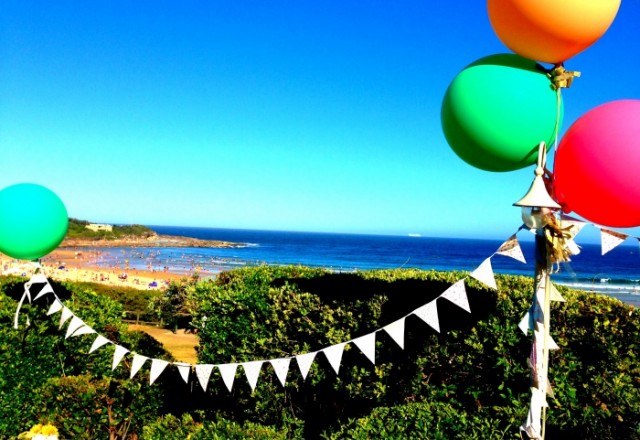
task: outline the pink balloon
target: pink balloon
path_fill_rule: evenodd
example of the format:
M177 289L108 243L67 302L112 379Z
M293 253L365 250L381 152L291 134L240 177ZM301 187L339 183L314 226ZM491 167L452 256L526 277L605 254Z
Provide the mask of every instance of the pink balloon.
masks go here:
M640 100L621 100L607 103L590 110L578 119L567 131L559 144L554 161L554 196L565 212L574 212L590 221L603 226L624 228L640 226Z

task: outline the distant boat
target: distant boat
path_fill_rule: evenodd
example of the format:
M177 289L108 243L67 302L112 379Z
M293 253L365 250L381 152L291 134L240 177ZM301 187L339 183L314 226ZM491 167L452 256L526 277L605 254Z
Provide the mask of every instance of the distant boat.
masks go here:
M409 233L408 236L411 237L422 237L422 235L418 233Z

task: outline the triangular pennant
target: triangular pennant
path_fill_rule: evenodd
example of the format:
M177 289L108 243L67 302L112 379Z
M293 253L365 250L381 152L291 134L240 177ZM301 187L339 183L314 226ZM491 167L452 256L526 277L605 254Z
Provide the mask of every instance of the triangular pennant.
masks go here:
M626 240L629 236L625 234L610 230L606 229L601 229L601 239L602 255L604 255L619 245Z
M204 391L207 391L208 384L214 365L210 364L195 364L195 372L199 382Z
M34 301L37 300L43 296L50 293L54 293L53 289L49 283L47 281L45 284L38 294L35 296Z
M552 386L551 383L548 382L547 385L547 391L546 389L547 395L548 395L552 398L555 398L555 394Z
M173 362L174 366L175 365L184 381L184 382L188 384L189 376L189 375L191 371L191 364L180 362ZM208 377L207 380L208 382Z
M375 332L371 333L363 336L352 340L352 341L369 360L375 365Z
M560 221L560 228L564 230L565 229L569 228L568 231L572 237L576 237L581 230L582 230L586 223L569 216L563 215Z
M507 256L526 264L526 260L523 253L520 245L515 234L508 239L508 240L504 242L496 252L496 254Z
M404 349L404 337L405 319L404 317L400 319L389 324L383 328L389 335L400 347L400 348Z
M528 333L528 330L535 330L535 324L532 316L528 310L526 313L518 325L518 326L525 335L525 337Z
M41 273L36 273L38 274L33 274L30 279L30 280L25 283L25 286L29 288L34 284L37 284L48 283L48 281L45 275Z
M19 327L19 314L22 306L26 298L30 303L31 300L29 291L25 287L25 290L18 304L14 317L14 329L18 329ZM30 325L29 320L27 315L27 326L29 326Z
M63 307L60 320L59 326L60 330L64 324L67 320L73 316L73 315L72 311L65 306L66 307Z
M137 373L144 364L149 358L145 356L135 353L133 357L130 374L130 379L132 379Z
M48 316L56 313L63 309L63 304L56 298L52 304L51 305L47 313Z
M306 379L309 371L317 352L312 352L310 353L302 354L295 356L298 366L302 375L303 379Z
M547 335L547 349L550 350L557 350L560 348L550 335ZM535 333L535 338L540 341L544 340L543 339L543 332L541 329L540 331L536 330Z
M101 335L98 335L94 341L88 353L91 353L104 345L108 343L111 343L108 339Z
M579 255L581 251L580 246L572 239L566 239L565 242L565 247L571 255Z
M337 375L339 372L340 364L343 352L346 342L328 347L322 350L324 353L327 359L333 368Z
M223 380L229 392L231 392L233 385L238 364L236 363L229 364L222 364L217 366L219 370Z
M151 363L150 372L150 385L154 383L160 375L165 369L169 363L168 361L157 359L152 359Z
M261 361L256 361L246 362L241 364L244 370L249 384L250 384L252 391L254 391L257 384L258 379L260 371L264 361L260 360Z
M71 334L71 337L74 337L87 334L92 334L96 333L96 331L87 325L84 325Z
M471 313L470 307L468 301L464 280L462 279L455 283L446 290L440 297L445 298L470 313Z
M495 279L494 274L491 263L490 258L488 258L483 261L483 263L474 270L470 275L477 280L490 287L497 290L497 285Z
M550 293L550 299L551 301L560 302L566 302L566 301L562 296L555 285L551 282Z
M81 319L76 316L74 316L69 324L66 332L65 339L69 338L74 332L84 325L84 323Z
M412 312L414 314L420 318L437 331L440 332L438 314L437 309L436 302L435 300L422 306Z
M116 344L114 354L112 366L112 372L116 368L121 361L122 359L129 351L128 349L122 346Z
M273 359L269 361L271 364L279 380L283 387L285 386L286 379L290 364L291 358L282 358L278 359Z

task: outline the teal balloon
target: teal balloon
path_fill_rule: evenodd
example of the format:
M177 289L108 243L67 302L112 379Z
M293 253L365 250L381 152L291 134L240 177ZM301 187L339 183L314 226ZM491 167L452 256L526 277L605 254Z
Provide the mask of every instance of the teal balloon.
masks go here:
M562 100L553 88L547 75L535 62L513 54L499 54L482 58L463 69L453 80L446 91L441 108L441 123L446 140L455 153L467 163L482 170L498 172L512 171L526 167L536 162L539 142L544 141L548 147L552 145L561 124L563 115Z
M64 240L68 227L68 215L64 204L54 192L40 185L28 183L21 183L4 188L0 193L0 252L17 259L30 260L38 259L54 250Z

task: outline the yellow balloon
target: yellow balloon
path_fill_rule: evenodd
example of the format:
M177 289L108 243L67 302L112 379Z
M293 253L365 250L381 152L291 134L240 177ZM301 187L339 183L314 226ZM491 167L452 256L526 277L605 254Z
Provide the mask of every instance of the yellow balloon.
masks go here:
M613 22L620 6L621 0L488 0L488 14L493 28L500 40L512 51L528 59L554 64L559 64L588 48L604 34Z

